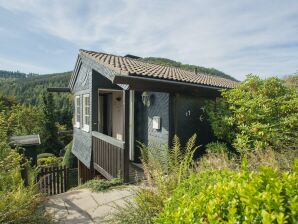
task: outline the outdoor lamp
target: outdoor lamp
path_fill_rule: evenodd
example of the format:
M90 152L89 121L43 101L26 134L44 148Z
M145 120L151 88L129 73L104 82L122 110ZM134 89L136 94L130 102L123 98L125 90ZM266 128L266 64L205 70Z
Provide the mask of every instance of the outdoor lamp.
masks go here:
M144 105L145 106L149 107L151 103L150 100L150 94L147 92L143 92L142 95L142 101Z

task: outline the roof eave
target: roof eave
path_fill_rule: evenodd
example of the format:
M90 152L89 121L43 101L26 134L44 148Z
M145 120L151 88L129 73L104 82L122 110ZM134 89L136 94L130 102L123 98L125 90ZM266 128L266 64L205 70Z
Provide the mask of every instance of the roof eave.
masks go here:
M179 91L182 92L189 92L196 91L200 92L205 91L212 92L216 94L217 94L223 89L227 89L223 87L221 87L211 86L179 81L163 79L143 77L130 75L126 76L120 75L116 75L113 83L118 84L125 84L129 85L130 89L138 90L143 91L148 91L173 92Z

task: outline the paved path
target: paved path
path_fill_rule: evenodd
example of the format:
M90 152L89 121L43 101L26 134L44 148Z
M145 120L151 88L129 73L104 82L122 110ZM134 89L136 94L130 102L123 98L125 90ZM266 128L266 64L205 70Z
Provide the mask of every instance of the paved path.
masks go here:
M84 189L72 191L50 197L46 200L44 204L46 213L52 216L54 220L60 223L70 223L74 224L81 223L103 223L115 209L116 205L120 206L124 204L126 200L130 200L133 196L132 188L125 188L123 189L116 189L105 192L96 193L92 192L88 189Z

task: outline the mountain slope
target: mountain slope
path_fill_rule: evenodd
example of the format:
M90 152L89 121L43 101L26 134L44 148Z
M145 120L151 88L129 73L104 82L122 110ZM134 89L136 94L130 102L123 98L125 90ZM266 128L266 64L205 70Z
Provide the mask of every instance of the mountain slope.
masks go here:
M18 102L30 105L43 106L43 94L47 92L47 87L63 87L67 86L71 75L71 72L60 73L44 75L28 74L16 72L11 73L6 71L0 71L0 95L14 96ZM58 118L57 122L67 125L70 129L71 125L72 109L72 99L71 94L67 93L53 93L57 117Z

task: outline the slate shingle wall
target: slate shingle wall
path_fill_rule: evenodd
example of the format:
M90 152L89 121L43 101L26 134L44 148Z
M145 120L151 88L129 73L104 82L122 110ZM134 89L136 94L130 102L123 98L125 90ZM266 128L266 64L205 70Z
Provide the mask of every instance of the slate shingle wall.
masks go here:
M92 71L90 67L83 62L83 63L80 70L73 90L74 96L80 96L81 107L81 113L80 128L78 128L74 127L73 141L74 141L72 152L83 164L89 168L90 168L91 156L91 146L92 142L91 130L88 132L82 130L83 118L83 95L86 94L90 94L90 99L92 100L91 92L92 80ZM91 118L89 119L92 120L92 114L90 113Z
M153 92L148 92L153 96L151 96L153 100L152 104L148 109L148 145L152 145L157 144L162 145L166 145L168 144L169 132L169 93ZM161 119L161 127L159 130L153 129L153 117L158 115Z
M74 127L74 142L72 150L73 154L86 166L90 168L91 159L92 141L92 131L97 131L98 127L98 114L97 110L98 106L97 96L98 92L98 88L116 88L120 89L120 87L111 83L110 79L113 79L115 73L109 69L102 65L95 63L91 60L81 55L82 65L78 74L76 82L74 86L73 91L74 96L81 96L81 122L80 120L81 127L79 128ZM90 94L90 128L89 132L84 131L81 129L83 121L83 94Z
M151 96L152 102L149 107L144 106L142 102L142 91L135 91L135 141L136 139L135 148L136 151L135 156L136 161L139 162L138 158L140 154L137 141L144 143L145 145L158 146L156 145L167 147L169 139L169 101L170 95L169 93L155 92L148 92ZM161 119L161 127L159 130L153 129L153 120L152 120L154 116L159 116Z

